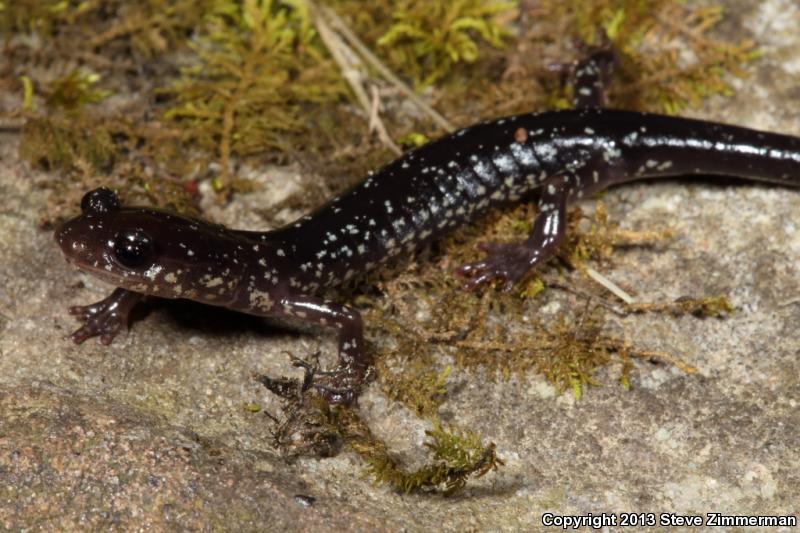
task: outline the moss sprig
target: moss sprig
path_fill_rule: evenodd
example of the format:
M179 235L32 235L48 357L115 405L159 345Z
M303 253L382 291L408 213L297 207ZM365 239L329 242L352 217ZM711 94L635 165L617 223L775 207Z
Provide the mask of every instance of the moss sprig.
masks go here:
M366 460L368 472L378 481L389 485L403 493L426 491L442 491L446 494L452 494L462 489L469 478L482 476L501 467L505 463L497 456L495 443L484 444L479 436L473 432L454 429L445 429L437 422L426 433L430 440L423 445L430 450L432 457L430 463L412 471L407 470L389 451L385 443L374 436L368 426L351 410L338 409L339 424L346 429L345 441Z
M497 20L498 15L506 14L516 8L516 2L492 0L435 0L424 2L401 0L397 4L392 16L392 24L376 43L391 64L413 80L419 89L434 84L450 72L457 63L475 63L479 54L479 41L500 49L510 36L510 32Z
M300 112L301 105L333 98L340 96L339 81L331 76L331 70L319 67L323 61L313 42L315 34L303 1L245 0L241 3L224 0L218 0L206 19L206 25L197 42L190 44L199 62L182 69L181 76L167 90L176 100L164 114L167 119L180 122L187 127L187 141L218 156L220 176L213 181L215 188L221 190L230 185L232 156L246 156L283 146L282 134L300 129L303 123Z

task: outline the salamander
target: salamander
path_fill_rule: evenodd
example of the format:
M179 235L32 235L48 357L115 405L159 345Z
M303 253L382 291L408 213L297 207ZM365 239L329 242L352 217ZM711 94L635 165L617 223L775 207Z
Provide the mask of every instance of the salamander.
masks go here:
M800 187L800 138L700 120L602 108L603 88L611 58L599 52L575 67L575 109L508 116L468 127L408 152L313 212L279 229L263 232L239 231L154 208L123 207L111 189L99 188L84 195L81 214L60 226L55 236L67 260L81 269L118 287L105 300L69 309L84 323L71 337L77 344L95 335L106 345L126 326L131 308L145 295L188 299L259 316L298 320L338 331L338 367L326 372L308 368L303 389L316 388L330 403L348 403L356 400L369 366L364 346L362 317L356 309L324 298L327 290L425 244L493 209L534 196L539 206L528 238L518 243L480 243L485 258L458 268L468 290L494 281L507 291L535 267L550 258L564 238L566 209L570 202L609 187L635 180L675 176L720 175L739 177L791 187ZM287 381L267 379L265 384L277 393L287 386Z

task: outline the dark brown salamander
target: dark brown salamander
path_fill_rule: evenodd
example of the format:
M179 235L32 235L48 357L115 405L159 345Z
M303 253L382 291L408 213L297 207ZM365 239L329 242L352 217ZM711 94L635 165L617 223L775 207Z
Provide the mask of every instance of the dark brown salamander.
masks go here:
M459 268L469 288L497 280L507 290L538 264L550 258L564 237L567 202L630 180L682 175L729 175L800 188L800 138L709 122L644 113L601 109L602 82L611 59L601 52L576 67L576 110L527 114L498 119L466 128L403 155L345 193L286 227L266 232L237 231L152 208L122 208L113 192L104 187L87 193L82 202L82 214L64 224L55 235L67 259L76 266L118 287L109 297L95 304L71 309L85 324L72 335L76 343L95 335L108 344L127 323L129 311L143 295L188 299L260 316L296 319L338 330L339 364L333 372L309 372L305 383L316 388L331 402L346 403L356 399L368 367L364 349L362 318L355 309L322 298L321 291L379 266L386 259L407 253L492 209L538 193L538 213L528 239L518 243L484 243L485 259ZM268 379L266 384L278 392L287 382Z

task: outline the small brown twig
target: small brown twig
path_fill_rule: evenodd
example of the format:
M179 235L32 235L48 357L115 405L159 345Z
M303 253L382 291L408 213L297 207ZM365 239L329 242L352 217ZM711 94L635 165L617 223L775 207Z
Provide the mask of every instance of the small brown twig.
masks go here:
M398 156L403 151L395 144L389 135L384 124L378 115L379 100L375 97L377 93L373 91L373 102L371 102L364 87L367 83L361 71L359 58L337 34L330 27L323 17L318 15L314 8L312 18L322 41L339 67L343 77L347 82L355 95L358 102L369 118L369 125L370 131L376 131L382 143ZM314 6L309 2L310 6Z
M334 11L326 6L320 6L315 8L330 21L330 26L338 32L365 60L369 64L378 71L381 76L393 85L444 130L448 132L455 130L453 125L423 100L405 83L383 64L377 56L357 37ZM309 6L313 5L309 0Z

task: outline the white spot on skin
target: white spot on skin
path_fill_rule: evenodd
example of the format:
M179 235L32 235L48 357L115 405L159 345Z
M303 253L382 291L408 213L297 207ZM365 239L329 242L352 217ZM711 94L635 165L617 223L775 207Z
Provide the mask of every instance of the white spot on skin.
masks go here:
M272 299L269 293L253 289L249 293L249 301L251 307L260 309L265 310L271 310L275 303Z
M531 166L535 164L535 159L533 150L529 145L511 144L511 150L515 158L524 166Z
M223 281L222 278L218 277L211 278L210 276L205 276L201 279L201 283L207 288L212 288L217 286L222 285Z
M621 157L621 150L612 146L606 148L603 154L603 156L606 162L610 162L614 159Z
M540 155L543 159L553 159L557 155L557 151L552 145L548 144L544 144L538 147Z
M178 281L177 277L174 273L170 272L164 276L164 280L169 283L173 284L177 282Z
M591 135L595 134L595 130L594 130L591 128L588 127L584 130L586 134Z
M153 265L144 273L145 277L146 277L152 281L155 280L156 276L163 270L163 267L159 265Z
M282 249L277 249L276 253L277 255L282 257L285 256L285 251Z
M499 155L494 157L493 160L494 163L501 172L508 173L512 173L515 169L516 166L513 159L508 153L503 153Z

